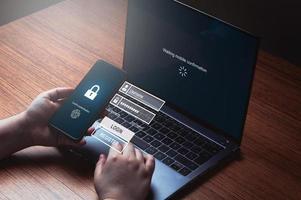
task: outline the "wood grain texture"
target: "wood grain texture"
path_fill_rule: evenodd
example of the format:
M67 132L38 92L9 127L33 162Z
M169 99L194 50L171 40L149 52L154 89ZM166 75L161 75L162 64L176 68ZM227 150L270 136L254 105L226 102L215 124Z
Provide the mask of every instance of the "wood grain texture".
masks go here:
M0 119L4 118L23 111L30 103L34 97L44 90L60 86L75 86L81 79L95 61L101 58L118 66L122 67L124 37L127 1L121 0L67 0L56 5L8 24L0 28ZM236 160L207 178L201 179L180 194L178 198L190 200L203 199L301 199L301 69L281 59L264 52L260 52L256 67L255 77L244 134L241 159ZM93 184L93 165L79 157L69 155L55 148L37 147L31 147L18 153L0 162L0 199L97 199Z

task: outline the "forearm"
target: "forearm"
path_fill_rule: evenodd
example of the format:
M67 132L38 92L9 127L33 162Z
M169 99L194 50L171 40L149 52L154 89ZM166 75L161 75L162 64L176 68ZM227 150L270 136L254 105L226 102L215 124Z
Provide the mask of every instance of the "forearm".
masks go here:
M30 138L29 138L27 133L26 132L26 128L25 113L23 113L25 112L21 113L6 119L0 120L0 160L18 151L30 146Z

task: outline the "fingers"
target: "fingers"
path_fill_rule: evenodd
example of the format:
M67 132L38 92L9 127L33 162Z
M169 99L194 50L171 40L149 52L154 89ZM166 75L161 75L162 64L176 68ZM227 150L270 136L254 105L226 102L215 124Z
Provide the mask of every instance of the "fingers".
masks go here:
M53 113L57 110L62 106L66 99L58 99L57 101L51 100L50 97L46 97L49 98L51 102L52 107L53 105L53 110L51 110L51 113Z
M62 87L58 88L55 88L45 92L40 95L43 97L48 98L52 101L56 101L60 99L63 99L69 96L74 90L73 88L67 87Z
M103 167L106 162L106 158L105 155L101 154L100 154L98 162L97 162L94 174L94 177L98 176L102 173Z
M134 160L136 157L135 150L132 144L130 143L128 143L128 144L124 150L123 153L123 155L129 158L129 160Z
M100 113L100 118L103 118L108 115L108 111L106 110L104 110L104 111Z
M135 148L135 152L137 160L139 160L139 161L144 163L144 157L141 151Z
M93 133L95 129L94 127L90 127L87 131L87 135L91 135Z
M63 105L66 100L66 98L62 99L59 99L53 103L56 103L59 107Z
M123 156L125 156L129 158L129 160L135 160L135 159L141 162L142 163L144 163L145 167L146 170L149 175L152 175L154 170L155 164L155 160L153 156L148 154L145 156L143 155L141 151L135 148L134 147L132 143L129 143L123 152Z
M152 175L155 167L155 161L153 156L151 155L146 155L145 158L146 159L145 164L146 171L151 175Z
M155 165L155 161L153 156L152 155L148 155L144 156L141 151L135 148L134 148L133 144L129 143L125 149L124 148L123 155L121 155L129 158L129 160L135 160L142 161L143 164L144 162L145 168L145 169L149 175L152 175L154 170ZM119 155L122 150L122 145L118 143L113 143L112 147L116 148L115 149L111 148L108 155L107 160L110 160Z
M82 146L86 144L86 140L83 138L78 142L74 144L77 146Z
M113 158L118 156L119 155L120 155L119 151L120 153L122 151L122 147L121 144L117 143L113 143L112 145L112 149L111 147L108 155L108 158L107 159L109 160ZM116 151L117 149L118 151ZM116 149L113 149L114 148Z

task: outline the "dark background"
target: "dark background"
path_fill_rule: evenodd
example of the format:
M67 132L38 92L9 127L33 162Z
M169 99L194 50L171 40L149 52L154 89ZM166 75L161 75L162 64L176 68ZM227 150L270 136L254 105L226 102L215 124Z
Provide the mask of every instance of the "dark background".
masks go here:
M262 1L258 0L228 0L224 1L216 0L181 0L182 2L187 3L201 10L217 17L234 25L242 28L258 36L262 37L261 48L277 56L282 57L299 66L301 66L301 49L300 51L301 41L300 37L301 35L301 0L288 0L284 1L266 0ZM20 17L24 16L61 1L63 0L0 0L0 26Z
M284 1L266 0L262 1L258 0L228 0L224 1L216 0L181 0L194 6L205 12L206 12L232 24L242 28L262 38L261 43L261 48L275 55L280 56L301 67L301 52L300 48L301 44L301 0L288 0Z

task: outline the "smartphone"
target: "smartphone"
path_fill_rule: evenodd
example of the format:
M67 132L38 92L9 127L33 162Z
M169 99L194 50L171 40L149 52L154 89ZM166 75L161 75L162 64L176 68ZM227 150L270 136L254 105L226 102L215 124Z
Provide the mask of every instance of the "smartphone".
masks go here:
M105 62L106 61L98 60L93 66L83 79L75 89L73 93L68 97L60 108L54 114L49 121L49 125L54 128L58 130L70 138L77 141L81 140L86 133L87 129L92 125L95 120L99 118L99 114L103 111L113 96L124 82L126 77L126 73L122 70L117 68L110 64Z

